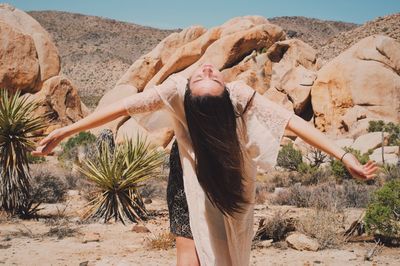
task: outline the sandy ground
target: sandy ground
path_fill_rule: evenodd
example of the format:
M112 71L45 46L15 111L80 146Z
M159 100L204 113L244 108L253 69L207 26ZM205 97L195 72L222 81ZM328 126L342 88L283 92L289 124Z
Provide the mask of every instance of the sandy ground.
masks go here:
M153 214L153 218L146 222L146 227L152 232L148 233L137 233L132 231L133 223L124 224L112 222L105 224L101 222L82 222L79 217L83 212L86 201L77 190L69 190L67 199L64 203L50 204L44 204L41 214L53 217L44 219L34 220L8 219L0 217L0 265L160 265L175 265L176 249L172 247L166 250L156 250L149 247L149 240L169 231L169 225L166 201L162 199L153 199L152 203L145 206ZM385 247L370 261L365 261L364 256L373 248L374 243L348 243L338 249L327 249L315 252L307 251L298 251L293 249L274 246L254 249L251 253L251 265L400 265L400 248L393 248ZM278 210L289 213L292 218L307 214L307 209L297 208L289 206L264 205L256 205L254 230L256 230L260 218L271 215ZM66 228L73 229L74 233L70 236L58 239L56 235L48 235L49 231L55 228ZM362 210L358 209L348 209L346 213L348 224L358 218ZM67 217L62 219L56 217Z
M77 191L69 191L69 199L65 203L44 205L45 209L42 213L56 215L64 209L69 218L68 227L78 229L74 236L59 239L55 236L46 236L47 232L55 225L44 219L34 220L9 220L3 219L0 225L0 264L9 265L80 265L127 265L175 265L175 247L167 250L155 250L150 248L148 239L168 231L168 214L165 200L156 200L146 207L156 213L156 217L145 224L152 233L137 233L132 231L133 224L124 225L112 222L107 224L98 222L84 223L79 222L77 216L81 211L85 201L78 195ZM374 245L374 243L353 243L345 245L339 249L329 249L316 252L306 251L301 252L290 248L284 249L273 247L254 249L251 254L251 265L399 265L400 257L400 249L384 247L381 252L370 261L365 261L364 256ZM266 208L260 205L255 212L256 221L267 212L276 211L277 208L284 208L296 215L305 210L286 206L273 206ZM359 214L359 210L352 210L354 218Z

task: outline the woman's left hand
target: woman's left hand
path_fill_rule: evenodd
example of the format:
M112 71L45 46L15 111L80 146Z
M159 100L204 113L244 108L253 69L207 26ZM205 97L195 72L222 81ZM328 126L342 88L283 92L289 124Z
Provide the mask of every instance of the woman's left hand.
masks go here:
M344 156L343 161L344 164L347 169L354 178L364 180L368 180L372 179L376 177L376 172L379 168L376 163L375 161L369 161L364 165L362 165L354 155L350 153L349 153Z

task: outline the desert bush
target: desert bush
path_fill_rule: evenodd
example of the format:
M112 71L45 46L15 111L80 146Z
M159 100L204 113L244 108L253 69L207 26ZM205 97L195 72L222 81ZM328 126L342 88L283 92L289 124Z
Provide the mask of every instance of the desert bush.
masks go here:
M375 185L368 185L360 181L354 180L345 180L342 184L343 195L344 203L344 207L365 208L368 204L370 200L373 193L377 188Z
M278 154L277 161L277 165L283 168L294 171L297 171L298 169L299 164L303 162L302 159L302 155L300 151L294 148L292 143L290 143L286 145L283 145Z
M320 249L330 248L339 246L344 243L345 239L343 235L344 230L345 216L342 212L335 212L323 210L313 210L312 212L300 218L297 224L296 229L301 232L307 235L316 239L320 245Z
M49 221L45 223L50 226L50 227L49 231L45 234L45 236L52 237L57 237L57 239L63 239L67 237L71 237L75 236L80 233L78 228L74 227L73 226L68 220L64 219L58 219L56 220L49 220Z
M264 204L266 200L268 192L269 187L262 183L257 182L256 185L255 203L258 204Z
M167 250L173 248L175 245L175 239L174 235L169 232L164 232L162 233L157 234L159 235L154 235L148 238L147 239L147 245L150 249L159 250Z
M309 162L311 167L313 168L317 168L321 166L320 165L327 161L327 159L328 155L319 149L316 148L312 146L311 147L305 157Z
M61 144L62 150L61 154L58 157L59 160L69 166L70 162L74 162L78 161L79 149L82 149L87 152L96 148L95 147L96 138L92 133L88 132L81 132L75 136L70 138L66 142Z
M55 176L49 172L38 172L33 178L32 186L33 198L34 202L51 203L55 203L59 202L64 201L67 194L68 188L67 184L59 177Z
M32 139L35 133L44 128L43 117L34 117L33 114L38 105L34 102L29 102L27 97L20 97L19 91L13 95L9 95L7 89L0 89L0 183L0 208L13 215L28 211L26 207L31 206L30 201L30 194L31 188L28 156L28 152L34 149L35 145Z
M400 180L400 165L386 164L384 164L382 168L383 172L382 170L383 177L385 181Z
M371 195L376 188L376 186L359 183L353 180L346 180L340 186L334 182L326 182L311 186L305 186L298 183L289 188L278 193L271 200L271 204L282 205L292 205L298 207L309 207L323 210L338 211L342 210L343 208L356 207L361 208L366 207Z
M333 173L338 179L339 181L345 179L351 179L352 177L351 175L344 165L340 160L338 160L331 158L330 163L331 168ZM360 151L347 147L345 147L344 150L349 152L353 154L360 162L362 164L364 164L368 162L369 158L368 154L361 154Z
M297 181L301 183L303 185L314 185L319 183L323 183L329 181L331 181L333 175L332 171L330 167L314 167L310 165L305 163L301 163L299 166L299 175L297 179Z
M288 217L287 213L280 211L276 211L272 217L268 218L264 218L260 220L258 229L253 239L253 245L255 245L260 241L272 239L274 242L283 240L289 232L295 231L295 222L293 218Z
M287 173L286 171L284 172L275 173L272 177L270 183L274 184L273 185L273 187L288 187L295 183L292 181L296 179L294 178L295 172L291 172Z
M378 120L376 121L369 121L369 126L367 130L369 132L377 132L381 131L390 133L389 134L388 145L392 145L397 146L395 145L400 145L400 124L396 124L392 122L385 123L383 120Z
M367 208L366 214L364 219L367 231L373 234L384 237L389 238L400 238L400 180L392 180L376 191L373 195L372 199Z

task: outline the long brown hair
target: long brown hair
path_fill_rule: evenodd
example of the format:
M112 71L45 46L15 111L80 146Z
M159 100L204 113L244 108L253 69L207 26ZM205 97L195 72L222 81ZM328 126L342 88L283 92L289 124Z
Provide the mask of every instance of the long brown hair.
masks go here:
M208 95L196 96L192 95L191 91L188 84L185 94L184 101L184 105L187 123L196 159L195 169L198 180L212 204L220 210L225 215L231 215L235 212L240 212L242 208L241 204L246 202L243 196L243 153L238 136L236 119L238 115L231 101L227 88L218 96L212 96Z

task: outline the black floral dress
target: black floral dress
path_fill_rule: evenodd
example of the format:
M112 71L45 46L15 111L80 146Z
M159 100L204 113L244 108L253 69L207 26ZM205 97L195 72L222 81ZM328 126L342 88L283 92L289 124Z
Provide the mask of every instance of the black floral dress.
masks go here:
M173 144L171 149L169 163L170 169L168 181L167 192L167 201L169 213L170 223L170 231L177 236L193 239L192 233L190 228L188 207L186 197L184 190L183 177L183 173L180 160L178 147L176 139Z

